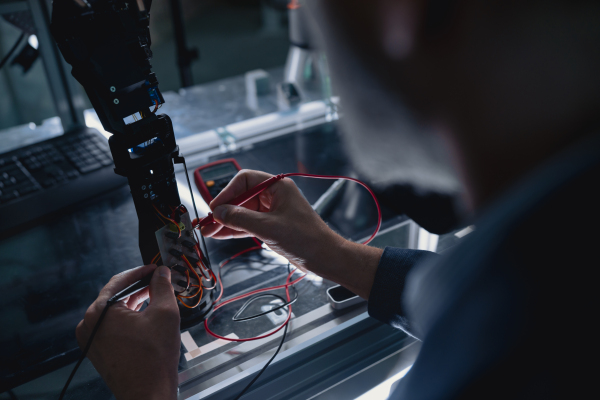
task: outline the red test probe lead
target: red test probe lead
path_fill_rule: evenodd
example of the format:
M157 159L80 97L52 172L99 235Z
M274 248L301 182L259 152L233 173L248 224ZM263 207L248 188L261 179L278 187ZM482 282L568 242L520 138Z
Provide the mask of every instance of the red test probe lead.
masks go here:
M381 209L377 199L373 191L364 183L358 179L342 176L317 175L313 174L297 173L286 173L271 177L235 198L228 203L229 204L238 206L242 205L262 192L278 181L284 178L294 176L322 179L342 179L356 182L368 190L375 202L378 214L378 221L376 229L373 233L363 244L368 244L378 234L382 222ZM211 212L199 222L199 227L203 227L216 222Z
M239 206L245 203L278 181L286 177L295 176L323 179L343 179L355 182L366 188L371 195L376 205L378 214L378 220L376 228L373 233L363 244L367 244L372 241L379 231L381 226L382 220L381 209L377 199L373 191L364 183L358 179L342 176L333 176L298 173L287 173L274 176L266 180L235 198L227 204ZM306 274L301 276L295 280L291 281L292 276L296 270L294 270L288 276L284 285L269 287L255 290L235 297L223 302L218 303L223 294L223 286L220 280L221 292L215 302L214 311L230 303L250 296L254 294L260 293L277 289L285 289L288 301L290 300L289 291L289 287L295 284L304 278ZM285 321L277 328L267 333L257 337L238 339L229 338L218 335L211 331L208 325L208 320L204 321L205 330L210 335L216 338L231 341L242 342L260 339L273 335L284 327L289 321L291 317L291 304L288 309L288 315ZM261 249L261 246L258 245L242 251L227 259L220 267L222 267L229 262L241 255L249 251ZM211 212L209 215L200 221L197 227L202 227L216 222ZM257 244L261 243L255 239Z

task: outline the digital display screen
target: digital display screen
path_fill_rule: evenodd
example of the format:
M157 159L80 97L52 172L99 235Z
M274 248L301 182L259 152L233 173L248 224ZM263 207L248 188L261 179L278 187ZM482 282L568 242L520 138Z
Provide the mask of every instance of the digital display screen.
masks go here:
M200 171L203 180L206 181L214 180L219 177L233 175L235 175L238 171L234 164L229 162L229 163L220 164Z

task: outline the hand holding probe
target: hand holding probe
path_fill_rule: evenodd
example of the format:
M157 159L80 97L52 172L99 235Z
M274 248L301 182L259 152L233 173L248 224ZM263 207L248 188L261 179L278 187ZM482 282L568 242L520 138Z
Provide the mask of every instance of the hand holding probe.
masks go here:
M280 174L267 179L254 187L238 196L226 204L238 206L242 205L262 192L278 181L284 178L288 174ZM212 212L204 218L199 222L199 226L202 227L209 225L215 222Z
M128 297L129 296L138 292L149 286L154 272L154 269L153 271L144 276L143 278L122 290L116 294L107 301L107 304L114 304Z
M235 198L226 204L238 206L242 205L271 186L275 183L287 177L295 176L322 179L343 179L355 182L361 185L369 192L373 199L377 208L378 216L378 220L376 228L373 234L362 244L368 244L377 234L381 226L382 220L381 208L374 192L363 182L355 178L333 175L322 175L302 173L284 173L271 177ZM203 227L216 222L212 213L210 213L199 222L198 226Z

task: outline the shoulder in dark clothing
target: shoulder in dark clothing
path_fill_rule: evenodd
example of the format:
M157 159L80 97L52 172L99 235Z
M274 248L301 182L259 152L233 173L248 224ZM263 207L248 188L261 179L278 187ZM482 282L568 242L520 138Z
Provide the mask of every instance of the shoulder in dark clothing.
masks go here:
M475 232L457 247L434 262L425 263L409 273L403 306L398 308L409 321L404 324L422 333L423 345L413 368L401 382L391 398L414 399L468 399L508 398L513 399L582 398L595 391L592 387L593 356L596 308L595 270L600 263L595 259L600 221L600 195L595 186L600 180L600 137L563 156L525 180L480 219Z

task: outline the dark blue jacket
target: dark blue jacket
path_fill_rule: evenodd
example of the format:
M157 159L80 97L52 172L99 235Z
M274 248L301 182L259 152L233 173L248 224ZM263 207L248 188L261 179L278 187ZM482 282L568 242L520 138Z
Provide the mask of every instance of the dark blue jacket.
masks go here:
M369 301L369 312L371 316L407 332L423 341L419 356L409 373L403 378L390 398L406 400L421 399L565 399L598 398L597 375L598 308L598 281L600 238L600 135L585 139L531 173L488 208L475 222L476 230L455 247L442 255L422 251L387 248L380 261Z

